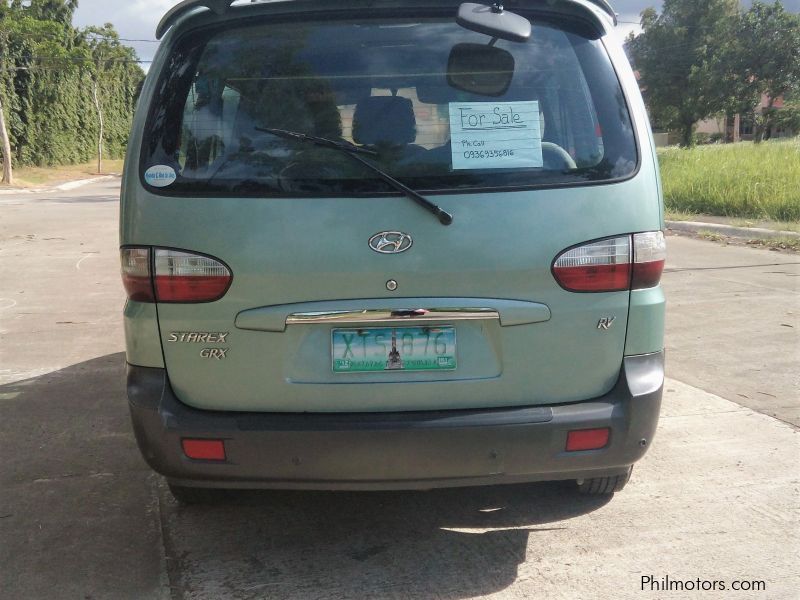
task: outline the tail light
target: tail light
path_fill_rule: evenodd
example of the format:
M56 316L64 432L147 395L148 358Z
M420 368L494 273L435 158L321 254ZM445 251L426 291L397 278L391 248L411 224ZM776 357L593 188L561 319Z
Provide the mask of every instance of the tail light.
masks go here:
M553 273L557 281L565 290L577 292L603 292L627 290L630 284L631 272L631 245L630 236L622 236L589 243L566 251L557 258L553 266Z
M641 289L654 287L658 285L664 268L666 257L666 242L662 231L635 234L633 237L634 243L634 262L632 280L632 289Z
M154 302L154 297L150 269L150 248L121 248L121 273L123 284L129 299L140 302Z
M189 252L158 248L140 247L121 249L122 279L129 299L142 302L183 303L211 302L219 299L226 293L232 281L231 271L224 263L212 257Z
M666 247L663 233L659 231L613 237L581 245L567 250L558 256L554 262L552 270L556 281L566 290L576 292L608 292L647 288L658 285L663 269L666 256Z
M223 296L229 287L233 277L228 267L218 260L211 257L181 251L162 249L155 249L155 270L154 279L157 302L195 303L215 301Z

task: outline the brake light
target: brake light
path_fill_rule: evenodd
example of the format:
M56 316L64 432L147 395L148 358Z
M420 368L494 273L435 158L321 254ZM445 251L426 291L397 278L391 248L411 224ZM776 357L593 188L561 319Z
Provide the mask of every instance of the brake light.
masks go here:
M121 271L123 284L129 299L140 302L200 303L218 300L226 293L232 281L231 271L224 263L212 257L189 252L157 248L141 247L126 247L121 249Z
M658 285L664 268L666 257L666 242L662 231L634 234L634 260L632 280L632 289L641 289L654 287Z
M225 294L232 281L232 275L227 266L215 258L188 252L156 248L154 257L155 277L155 295L158 302L185 303L210 302L217 300Z
M605 292L625 290L629 289L631 277L631 245L630 236L619 236L585 244L568 250L560 255L553 264L553 273L558 283L566 290L577 292Z
M557 282L566 290L576 292L608 292L640 289L654 287L659 284L666 257L666 244L662 231L656 231L609 238L585 244L569 249L558 256L554 262L552 271Z
M150 248L122 248L120 252L121 260L121 273L123 285L130 300L141 302L154 302L150 268Z

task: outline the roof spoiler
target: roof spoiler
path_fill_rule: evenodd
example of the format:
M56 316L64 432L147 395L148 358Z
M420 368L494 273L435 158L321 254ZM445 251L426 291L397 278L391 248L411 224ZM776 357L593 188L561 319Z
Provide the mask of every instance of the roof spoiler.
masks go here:
M218 15L224 15L236 0L184 0L168 11L161 20L156 29L156 39L160 40L169 29L186 13L196 8L205 7L209 9ZM612 18L614 25L617 25L617 14L607 0L586 0L599 7Z
M618 15L610 4L607 0L589 0L587 1L599 7L611 17L615 26L618 24Z
M174 25L176 21L186 13L196 8L205 7L209 9L218 15L222 15L226 13L235 0L184 0L171 8L164 16L159 23L156 30L156 39L160 40L166 32Z

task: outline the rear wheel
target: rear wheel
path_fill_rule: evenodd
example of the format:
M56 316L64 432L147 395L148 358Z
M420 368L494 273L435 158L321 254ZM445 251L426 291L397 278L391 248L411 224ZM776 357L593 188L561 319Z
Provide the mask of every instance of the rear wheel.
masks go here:
M217 502L221 496L221 490L208 488L200 488L181 486L169 483L168 486L171 494L178 503L184 506L202 504L209 504Z
M577 481L579 493L587 495L609 495L622 490L628 482L632 472L633 466L630 466L625 473L615 476L605 477L589 478Z

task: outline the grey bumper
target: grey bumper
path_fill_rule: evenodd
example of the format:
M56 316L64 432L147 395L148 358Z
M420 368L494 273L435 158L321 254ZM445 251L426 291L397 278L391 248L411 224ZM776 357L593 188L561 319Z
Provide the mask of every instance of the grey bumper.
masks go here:
M577 403L539 407L388 413L245 413L196 410L180 402L173 394L164 369L128 366L128 398L136 437L143 455L152 468L179 485L245 488L252 487L314 489L410 489L596 477L618 475L642 457L651 442L657 426L664 378L663 353L626 357L620 377L612 391L599 398ZM568 430L610 426L611 440L605 449L570 453L564 451ZM227 460L220 463L188 459L181 450L181 438L224 438Z

